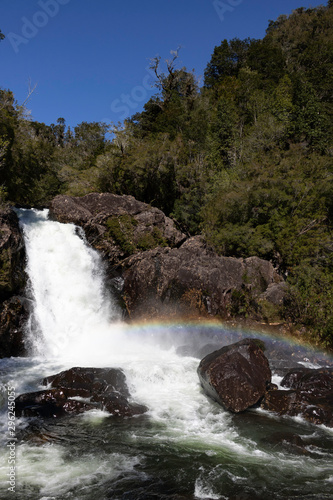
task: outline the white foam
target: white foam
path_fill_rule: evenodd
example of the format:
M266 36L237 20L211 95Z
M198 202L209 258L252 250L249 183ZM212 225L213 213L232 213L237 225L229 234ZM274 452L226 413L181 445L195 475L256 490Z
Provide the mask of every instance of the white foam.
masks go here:
M203 499L216 500L222 500L227 499L227 497L215 493L210 485L205 482L202 478L198 478L195 483L195 487L194 496L196 499L200 499L205 500Z
M113 329L110 325L110 320L116 318L116 310L104 286L101 263L98 253L86 245L83 239L77 236L77 228L72 224L61 224L57 222L47 220L48 212L44 211L24 211L21 220L24 230L28 261L27 268L31 284L31 293L34 304L34 310L30 322L30 334L36 353L68 361L71 355L78 347L91 350L96 331L103 331L105 337L112 336Z
M197 374L198 358L178 356L170 338L163 344L143 329L142 336L138 328L135 333L117 320L117 311L111 297L104 288L103 271L98 254L87 246L82 238L78 237L76 226L47 220L47 212L28 211L20 215L25 229L32 300L34 304L34 311L30 323L30 333L37 357L30 362L21 360L4 362L14 378L17 394L38 389L38 380L73 366L92 366L119 367L124 370L133 400L148 407L148 416L159 430L151 438L152 442L171 442L202 453L217 460L223 456L223 460L262 468L279 463L282 468L299 467L300 474L315 474L315 469L310 463L307 470L304 462L263 452L254 441L239 434L232 425L232 416L206 397L200 387ZM139 459L110 453L104 461L104 453L95 456L85 455L66 461L63 448L57 444L47 445L37 448L27 444L18 446L18 461L21 481L38 486L41 496L48 498L63 494L66 488L75 488L76 484L89 485L97 474L111 479L121 472L131 470ZM226 497L214 490L214 484L199 476L195 484L195 498L222 499ZM79 417L97 425L106 417L105 412L91 411ZM142 439L137 429L127 436L128 440ZM228 480L239 482L244 478L236 477ZM10 373L4 382L10 380Z
M157 438L183 442L204 448L209 451L222 448L230 453L253 456L260 454L251 441L241 442L231 424L231 416L219 406L208 400L201 390L196 370L199 361L195 358L178 356L173 347L159 346L155 338L143 340L138 336L134 336L119 322L112 321L116 316L116 309L104 287L103 272L98 254L86 245L84 240L77 235L77 230L73 224L64 224L47 220L48 212L24 211L21 220L25 232L28 260L28 271L31 281L31 292L35 303L30 334L35 339L40 339L35 345L37 353L66 367L75 366L100 366L121 367L125 372L133 399L149 407L149 413L154 422L163 424L163 429Z
M17 447L17 462L19 465L19 486L21 490L25 483L39 488L39 495L51 496L55 494L57 498L61 495L74 488L80 486L80 488L92 484L97 476L110 480L114 479L122 473L131 471L140 461L138 457L130 457L116 453L106 455L102 458L91 455L83 455L76 459L71 458L71 463L69 467L65 451L59 446L54 444L35 447L28 445L21 445Z

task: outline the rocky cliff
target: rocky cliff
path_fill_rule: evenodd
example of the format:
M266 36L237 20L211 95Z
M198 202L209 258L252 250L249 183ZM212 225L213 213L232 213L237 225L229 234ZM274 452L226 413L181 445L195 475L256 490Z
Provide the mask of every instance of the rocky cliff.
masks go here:
M0 209L0 357L16 356L24 354L25 350L24 346L23 337L24 321L27 316L26 300L22 296L26 285L25 262L25 252L23 238L19 226L18 219L14 211L7 207L4 207Z
M50 205L50 217L60 222L66 223L70 222L82 227L89 243L100 252L113 265L118 264L126 257L140 251L151 249L157 247L175 247L185 241L186 236L177 229L173 221L164 215L162 211L138 200L131 196L122 196L109 193L92 193L82 197L58 196L53 199Z
M260 317L260 304L267 301L274 302L277 308L283 297L283 280L275 271L271 263L256 257L241 259L219 256L210 248L200 236L188 238L177 228L174 222L159 210L135 199L131 196L121 196L108 193L101 194L93 193L83 197L57 196L50 205L50 216L61 222L71 222L83 227L88 243L101 252L107 264L107 273L110 281L117 279L121 285L120 294L130 316L134 318L143 317L156 317L162 314L190 314L229 317L240 314L246 314L250 309Z

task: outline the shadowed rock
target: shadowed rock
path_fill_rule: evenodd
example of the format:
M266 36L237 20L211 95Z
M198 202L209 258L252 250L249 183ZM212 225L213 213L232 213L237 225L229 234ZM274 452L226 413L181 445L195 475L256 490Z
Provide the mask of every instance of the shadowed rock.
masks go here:
M251 312L257 311L260 318L260 302L268 289L282 282L282 278L276 273L271 263L257 257L242 259L219 256L209 247L201 236L189 238L176 228L175 223L160 210L137 200L131 196L122 196L109 193L92 193L82 197L56 196L50 204L50 216L58 221L74 223L82 227L89 243L102 254L106 267L108 285L121 304L132 318L155 317L162 314L173 315L195 314L227 317L233 315L244 309L244 304L251 304ZM280 286L279 298L283 296L284 287ZM270 300L271 295L269 292L265 300Z
M86 236L89 243L102 253L112 265L119 263L123 258L134 253L159 246L177 246L187 237L177 229L173 221L160 210L137 200L133 196L110 194L112 193L92 193L81 197L75 197L59 195L54 198L50 205L50 216L60 222L66 223L70 222L83 227Z
M17 416L59 417L70 414L77 414L94 409L104 410L116 417L129 417L141 414L148 410L145 406L127 401L130 396L124 374L120 369L110 368L84 368L76 367L46 378L42 381L42 385L50 385L49 389L21 395L16 398L16 412Z
M288 372L281 382L281 386L290 389L286 390L268 391L261 405L264 409L278 413L279 415L302 416L304 419L316 424L323 424L333 428L333 368L310 369L301 367L303 368L296 368Z
M1 305L0 320L0 357L22 356L26 355L25 336L25 326L28 316L28 309L26 304L27 300L19 296L13 296Z
M0 208L0 301L4 301L14 295L19 294L24 288L26 283L25 264L25 250L23 237L20 230L18 218L15 212L9 208Z
M161 310L167 312L172 311L176 306L181 314L194 312L202 314L228 316L235 302L243 300L253 305L270 284L280 280L271 263L257 257L252 257L245 259L219 256L206 244L202 237L196 236L189 239L178 248L157 248L131 256L122 263L124 284L123 290L129 312L137 316L151 316L158 315Z
M23 326L27 316L27 311L25 307L25 302L20 295L23 293L26 284L25 261L25 251L23 237L20 230L18 218L15 212L9 208L0 208L0 358L25 355L26 351L23 341Z
M245 339L233 344L222 348L208 355L201 360L198 369L198 373L201 384L206 394L219 403L225 408L236 413L243 411L252 406L257 404L264 395L268 386L271 381L271 371L269 367L268 361L259 343L254 339Z

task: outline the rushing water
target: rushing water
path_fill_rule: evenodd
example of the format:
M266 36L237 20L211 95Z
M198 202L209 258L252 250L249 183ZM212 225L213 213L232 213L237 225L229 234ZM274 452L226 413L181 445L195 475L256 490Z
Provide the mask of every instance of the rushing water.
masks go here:
M2 388L0 497L5 500L13 498L32 500L75 499L93 500L114 499L228 499L241 500L264 499L333 499L333 431L324 427L315 426L297 418L279 418L257 409L240 415L230 414L206 397L201 390L196 371L200 357L219 347L248 336L249 332L227 330L220 325L196 324L178 324L124 325L104 286L102 266L97 253L86 245L83 236L75 226L47 220L47 211L26 210L19 213L24 232L28 257L27 268L30 279L29 292L32 311L27 327L27 342L31 350L31 357L4 359L0 364ZM121 367L125 372L133 400L150 408L145 415L119 420L101 411L92 411L76 416L53 420L16 418L15 441L8 435L8 387L17 394L40 389L41 378L73 366ZM266 340L275 382L280 380L281 371L301 363L320 367L332 361L321 354L267 336ZM15 493L9 490L10 459L15 460ZM302 446L287 445L280 433L284 436L297 435L303 439ZM14 442L13 450L6 445Z

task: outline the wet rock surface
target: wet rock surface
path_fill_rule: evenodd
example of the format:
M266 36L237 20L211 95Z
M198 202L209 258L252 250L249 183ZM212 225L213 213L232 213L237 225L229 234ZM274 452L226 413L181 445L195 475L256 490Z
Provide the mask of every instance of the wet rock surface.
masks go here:
M116 417L130 417L144 413L148 409L144 406L129 401L129 393L124 373L120 369L112 368L87 368L75 367L44 379L41 384L49 387L44 390L20 395L15 399L16 416L60 417L66 415L74 415L95 409L104 410Z
M226 409L236 413L243 411L257 404L264 395L268 386L271 381L271 372L268 361L261 347L255 339L245 339L234 344L227 346L208 355L201 360L198 369L198 374L200 381L205 393L222 405Z
M261 405L263 409L275 412L280 415L299 416L315 424L322 424L333 428L333 368L329 368L311 369L303 367L294 369L287 373L281 382L281 386L290 390L284 390L268 391Z
M212 352L204 357L199 364L198 373L200 381L205 393L220 404L226 409L236 413L244 411L259 404L262 409L270 411L282 416L300 416L311 423L333 427L333 368L329 367L316 369L303 367L291 368L279 384L285 389L279 389L276 384L271 383L271 377L270 362L254 339L245 339ZM298 353L300 358L302 353ZM208 349L209 345L204 347Z

